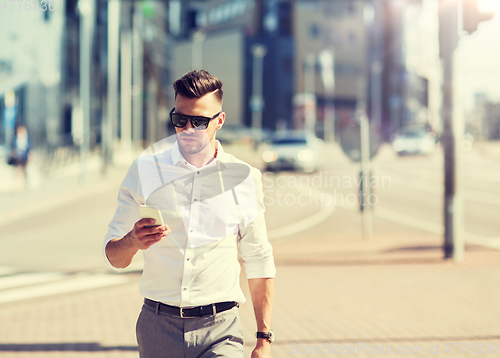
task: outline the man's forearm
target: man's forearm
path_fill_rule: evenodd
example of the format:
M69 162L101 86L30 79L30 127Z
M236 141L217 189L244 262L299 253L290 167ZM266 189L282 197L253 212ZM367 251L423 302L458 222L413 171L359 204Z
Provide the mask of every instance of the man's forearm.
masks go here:
M254 279L249 279L248 281L256 319L257 326L257 330L263 332L268 332L271 328L272 310L274 290L274 278L256 278Z
M131 234L129 233L120 239L112 239L107 245L105 250L107 257L109 261L114 267L119 268L126 268L131 262L138 250L131 242L128 237Z

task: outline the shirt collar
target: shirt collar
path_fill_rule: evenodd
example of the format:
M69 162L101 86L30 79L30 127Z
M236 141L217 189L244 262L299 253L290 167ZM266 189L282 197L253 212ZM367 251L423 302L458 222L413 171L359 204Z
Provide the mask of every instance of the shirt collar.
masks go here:
M178 142L176 141L173 146L171 152L172 164L176 166L180 163L185 163L187 162L185 158L183 156L179 149ZM217 150L217 156L214 161L214 162L218 162L221 164L227 163L229 156L224 150L221 144L218 140L216 140Z

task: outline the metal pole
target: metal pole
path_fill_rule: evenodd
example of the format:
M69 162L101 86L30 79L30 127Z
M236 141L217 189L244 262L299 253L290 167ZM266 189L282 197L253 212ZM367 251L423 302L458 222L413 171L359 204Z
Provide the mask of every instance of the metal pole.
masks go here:
M361 153L360 194L360 199L362 214L363 238L369 240L372 236L372 208L369 201L371 192L371 182L370 143L370 127L368 118L366 114L366 94L367 88L365 78L360 78L358 81L358 94L357 117L359 121L360 129L360 149Z
M463 224L463 202L459 172L460 164L460 139L463 134L463 125L460 121L462 116L454 117L457 113L456 109L459 103L454 103L459 93L454 85L454 59L461 29L461 1L448 1L441 1L440 26L440 49L443 62L443 132L442 136L444 151L445 188L444 199L444 224L445 228L444 239L444 259L452 258L458 262L462 261L464 255Z
M129 2L122 2L122 9L121 56L121 117L120 135L121 137L121 152L124 154L131 152L132 138L131 127L132 123L132 97L131 93L132 79L132 60L131 39L130 12L131 6Z
M367 82L369 74L368 66L364 66L363 77L359 78L358 87L358 98L357 115L359 119L360 129L361 170L361 176L362 178L360 190L360 201L362 205L363 239L369 239L372 237L372 208L369 201L371 192L371 173L370 150L370 125L367 113L366 102L367 104L367 91L368 89ZM368 43L369 35L369 30L373 27L375 16L375 10L372 4L366 3L363 10L366 43ZM366 48L367 52L369 48L367 44Z
M325 93L324 116L324 139L328 142L335 142L335 108L334 104L335 90L335 55L334 51L324 50L319 54L319 60L322 70L322 77ZM330 105L329 101L333 101Z
M103 124L104 165L103 169L106 173L108 165L113 162L113 148L115 135L114 131L116 130L118 122L118 107L119 103L118 92L118 70L119 64L118 53L120 17L120 2L117 0L108 0L108 76L107 115Z
M371 84L371 104L372 102L371 110L371 114L373 126L381 133L382 127L382 84L381 79L382 67L381 62L377 61L372 64L371 69L371 75L372 79Z
M83 132L82 141L80 148L80 161L81 166L80 175L80 181L83 182L87 181L88 177L87 162L90 149L90 86L92 47L94 9L95 5L94 0L79 0L78 7L81 19L80 24L80 107L82 111Z
M371 52L370 56L371 62L370 66L371 80L371 119L372 127L382 133L382 70L383 72L382 39L383 13L382 0L373 0L373 18L371 26L371 30L369 33L371 46L370 51Z
M193 70L202 69L203 63L203 44L207 36L205 32L199 30L194 33L192 37L192 57L191 66Z
M144 53L143 46L143 20L140 2L139 4L135 4L133 20L133 60L132 64L133 76L133 89L132 93L133 99L132 103L133 105L133 130L132 137L136 146L141 146L143 138L143 119L142 115L143 111L143 57Z
M147 99L148 97L147 106L147 143L150 144L155 143L159 138L159 132L158 123L159 125L158 116L158 90L156 81L151 77L149 77L147 85Z
M267 52L267 47L259 43L252 46L253 61L252 82L252 94L250 107L252 111L252 135L254 139L254 150L256 151L262 139L262 113L264 108L263 89L263 59Z
M315 84L315 69L316 59L314 54L308 53L305 58L304 85L305 122L304 126L307 131L314 133L316 133L315 129L316 125L316 107Z

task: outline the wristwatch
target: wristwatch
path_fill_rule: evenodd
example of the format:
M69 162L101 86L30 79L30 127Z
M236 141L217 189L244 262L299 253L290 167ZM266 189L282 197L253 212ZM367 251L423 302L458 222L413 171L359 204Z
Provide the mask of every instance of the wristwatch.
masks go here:
M268 332L257 332L256 337L258 338L262 338L266 339L271 343L273 343L275 338L273 330L272 329Z

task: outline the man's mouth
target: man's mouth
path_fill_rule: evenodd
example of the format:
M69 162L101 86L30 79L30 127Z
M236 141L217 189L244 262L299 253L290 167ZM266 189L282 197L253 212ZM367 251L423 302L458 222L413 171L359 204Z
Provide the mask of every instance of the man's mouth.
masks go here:
M190 143L195 141L197 140L193 137L189 137L183 136L181 138L182 141Z

